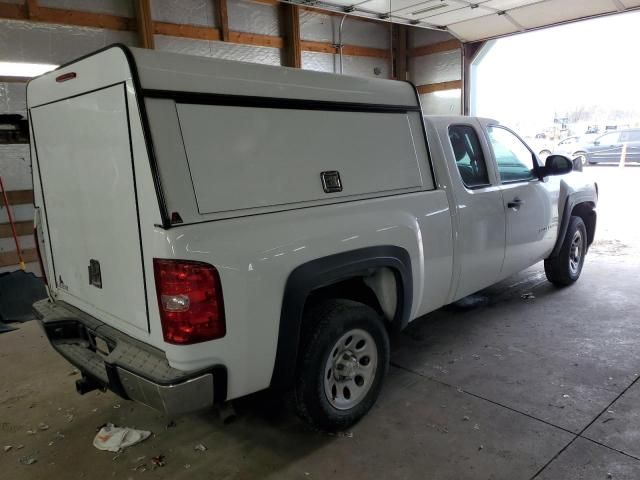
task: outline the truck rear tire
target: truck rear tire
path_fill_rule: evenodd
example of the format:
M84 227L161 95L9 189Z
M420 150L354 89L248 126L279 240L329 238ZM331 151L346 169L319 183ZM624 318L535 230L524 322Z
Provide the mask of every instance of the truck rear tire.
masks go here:
M552 283L558 286L567 286L572 284L577 281L581 273L587 251L587 237L586 228L582 218L573 215L570 219L568 228L560 250L557 256L545 259L544 263L545 273L548 280Z
M390 353L389 340L384 321L377 312L365 304L343 299L333 299L314 306L305 314L304 329L293 394L296 411L301 418L316 429L331 432L347 429L361 419L375 403L381 389L384 377L388 369Z

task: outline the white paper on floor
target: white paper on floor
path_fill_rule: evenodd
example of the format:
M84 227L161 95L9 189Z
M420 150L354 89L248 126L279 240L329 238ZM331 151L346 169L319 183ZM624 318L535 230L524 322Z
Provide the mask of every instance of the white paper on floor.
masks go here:
M141 442L147 439L151 434L151 432L125 427L117 427L112 424L108 424L100 429L94 438L93 445L98 449L113 452L117 452L123 449Z

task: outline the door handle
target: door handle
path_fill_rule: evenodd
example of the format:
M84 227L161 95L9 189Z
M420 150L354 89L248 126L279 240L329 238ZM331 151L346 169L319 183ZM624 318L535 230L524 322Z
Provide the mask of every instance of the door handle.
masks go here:
M515 210L519 210L520 208L525 202L520 199L520 198L517 197L512 200L512 201L507 203L507 207Z

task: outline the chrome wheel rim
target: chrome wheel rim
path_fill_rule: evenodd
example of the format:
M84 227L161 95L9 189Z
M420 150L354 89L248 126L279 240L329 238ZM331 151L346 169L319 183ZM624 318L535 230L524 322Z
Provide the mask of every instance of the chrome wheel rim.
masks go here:
M352 329L341 336L331 349L324 370L324 392L329 403L338 410L348 410L359 404L364 398L370 389L374 381L378 362L378 351L373 337L367 332L361 329Z
M579 272L580 267L583 253L583 239L581 231L576 231L573 237L570 248L569 255L569 265L571 273L575 275Z

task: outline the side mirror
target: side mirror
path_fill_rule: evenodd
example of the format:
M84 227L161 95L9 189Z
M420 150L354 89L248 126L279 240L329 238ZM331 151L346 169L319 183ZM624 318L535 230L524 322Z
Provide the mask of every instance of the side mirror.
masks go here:
M545 163L544 172L544 176L559 175L570 173L574 169L574 165L572 161L567 156L554 154L547 157Z

